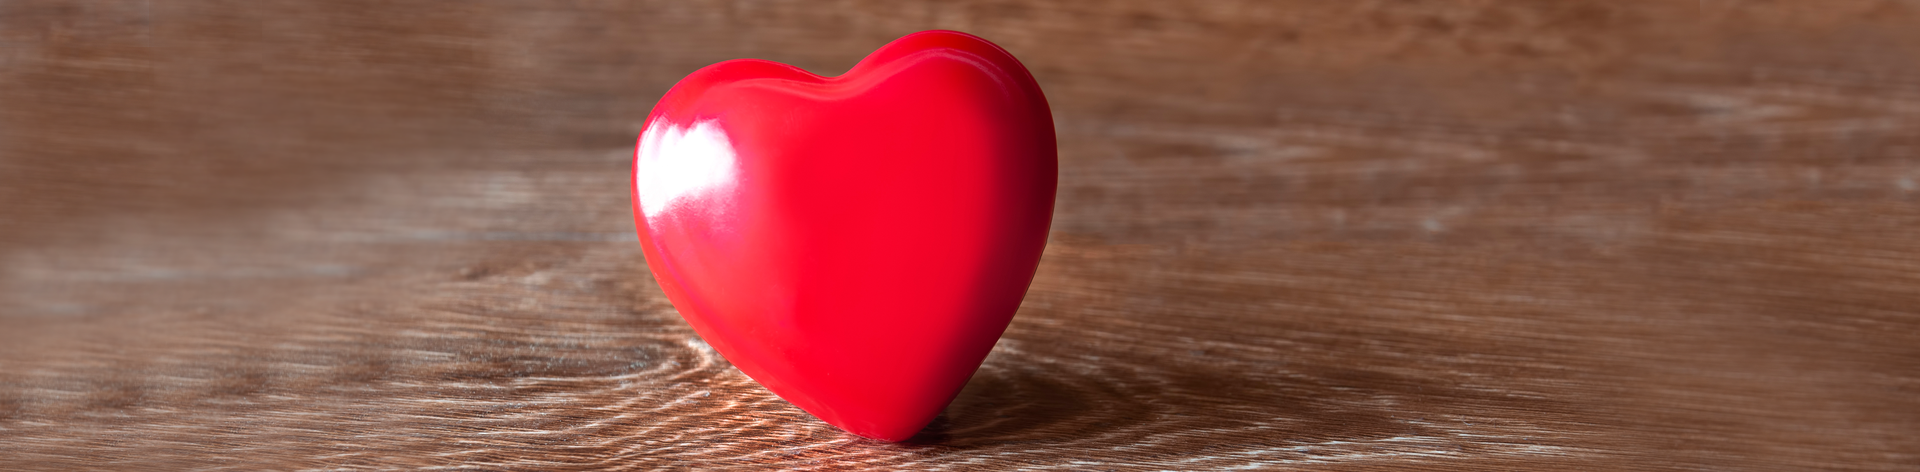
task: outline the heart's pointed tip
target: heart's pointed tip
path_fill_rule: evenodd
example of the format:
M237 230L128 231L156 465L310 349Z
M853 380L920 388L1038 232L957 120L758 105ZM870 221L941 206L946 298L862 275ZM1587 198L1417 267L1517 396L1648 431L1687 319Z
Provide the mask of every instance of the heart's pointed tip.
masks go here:
M930 424L931 420L919 422L896 421L891 424L845 424L841 421L826 421L827 423L836 427L843 431L865 439L893 443L905 442L916 436Z
M849 430L842 428L844 431L864 439L892 443L902 443L914 437L920 430L916 430L905 433L894 432L874 433L866 433Z

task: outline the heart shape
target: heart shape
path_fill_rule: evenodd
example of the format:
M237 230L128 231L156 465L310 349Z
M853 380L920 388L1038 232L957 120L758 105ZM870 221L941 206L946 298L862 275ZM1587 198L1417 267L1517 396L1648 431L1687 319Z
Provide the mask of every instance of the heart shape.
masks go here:
M906 440L932 421L964 386L1009 324L1035 274L1048 234L1057 182L1056 142L1050 112L1038 84L1009 53L979 37L953 31L927 31L906 36L881 47L840 77L822 77L782 63L748 59L726 61L700 69L677 83L652 110L637 146L633 190L636 223L650 270L675 307L700 336L744 373L782 398L833 425L860 436L889 441Z

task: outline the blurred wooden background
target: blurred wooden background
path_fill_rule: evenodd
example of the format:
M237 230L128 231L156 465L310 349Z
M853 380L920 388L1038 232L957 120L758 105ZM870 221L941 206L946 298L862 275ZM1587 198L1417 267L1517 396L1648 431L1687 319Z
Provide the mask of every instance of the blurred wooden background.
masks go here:
M1920 4L1912 1L797 2L0 0L0 469L290 469L295 468L1068 470L1385 469L1920 470ZM683 74L721 59L756 56L834 75L891 38L932 27L970 31L1002 44L1031 67L1056 109L1063 169L1055 231L1033 290L1006 337L946 415L909 444L876 443L847 436L767 394L698 341L656 289L634 240L626 192L629 148L652 102Z

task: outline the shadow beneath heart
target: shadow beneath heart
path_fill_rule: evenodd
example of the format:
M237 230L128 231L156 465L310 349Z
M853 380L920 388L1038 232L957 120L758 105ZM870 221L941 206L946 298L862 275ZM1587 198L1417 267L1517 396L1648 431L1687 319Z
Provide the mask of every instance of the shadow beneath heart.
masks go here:
M1353 443L1412 437L1438 438L1451 435L1427 420L1406 417L1403 411L1458 412L1491 399L1432 379L1327 364L1236 358L1194 351L1170 355L1153 355L1158 349L1107 350L1061 357L1031 349L998 352L985 364L940 418L903 447L1030 449L1063 447L1131 448L1176 438L1185 444L1210 444L1237 449L1268 448L1335 441ZM1168 362L1170 357L1185 357L1184 362Z

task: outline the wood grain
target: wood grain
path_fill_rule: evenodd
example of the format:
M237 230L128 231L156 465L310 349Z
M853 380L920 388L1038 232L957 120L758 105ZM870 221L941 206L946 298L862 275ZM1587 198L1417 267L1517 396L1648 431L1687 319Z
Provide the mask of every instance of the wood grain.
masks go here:
M422 469L1327 470L1913 470L1920 467L1920 96L1920 5L1903 1L1215 2L199 2L0 0L0 452L0 469ZM739 374L691 333L646 274L626 204L628 149L651 103L682 75L715 60L757 56L835 74L887 39L930 27L966 30L1001 43L1030 66L1056 108L1063 164L1056 226L1037 280L1008 334L943 418L907 444L852 438L779 400Z

